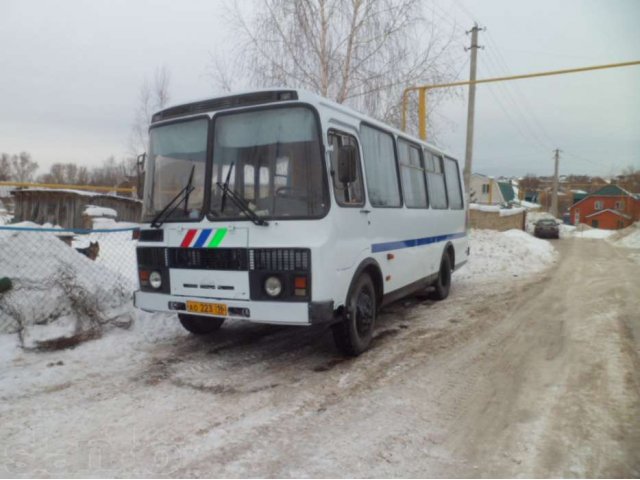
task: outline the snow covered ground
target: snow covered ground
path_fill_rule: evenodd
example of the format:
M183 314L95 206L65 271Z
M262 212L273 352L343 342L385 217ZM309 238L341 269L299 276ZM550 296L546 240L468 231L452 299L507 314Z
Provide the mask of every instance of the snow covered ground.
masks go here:
M629 421L637 415L634 390L625 387L624 376L633 374L617 336L620 332L615 310L599 301L605 279L587 283L586 293L575 281L575 270L582 268L585 277L596 278L595 271L616 278L633 276L621 259L612 257L608 242L556 242L536 239L522 232L471 231L471 261L455 274L451 298L441 303L415 296L386 307L381 313L372 349L356 360L337 356L326 327L296 328L230 322L214 335L196 338L183 331L174 316L141 314L129 330L115 329L98 339L61 351L34 353L18 348L14 336L0 335L0 472L1 476L180 477L480 477L637 477L634 453L625 450L634 427ZM613 305L629 320L638 303L629 281L614 290L623 297ZM565 251L552 277L543 271L557 260L556 248ZM601 268L616 260L615 268Z
M232 429L241 436L270 423L277 417L287 418L286 411L270 407L283 368L313 369L312 376L323 370L322 357L335 355L334 347L315 329L295 329L231 322L224 327L207 358L199 357L201 340L186 334L174 315L150 314L131 310L131 303L124 303L136 320L129 329L111 329L101 337L64 350L36 353L21 349L15 335L0 335L0 414L6 429L1 437L21 438L12 446L26 453L20 460L0 457L7 474L30 470L44 458L59 459L56 465L42 467L47 474L88 475L117 473L121 467L135 475L158 474L158 461L166 472L189 463L214 448L224 449L231 446L220 442L227 430L212 430L209 421L184 410L194 399L214 394L217 413L230 418L249 415ZM469 263L454 274L454 290L451 301L427 309L430 324L453 325L448 319L457 317L461 298L473 296L470 292L509 290L514 282L539 273L555 261L556 253L550 242L537 239L521 231L496 232L475 230L470 232L471 256ZM21 433L14 402L36 402L37 397L55 410L55 414L29 410L27 424L39 431L56 432L57 440L47 446L30 444L30 437ZM94 272L104 271L99 262L92 262L65 245L51 234L46 234L51 255L77 263L78 283L91 283ZM110 267L111 249L135 249L128 233L99 239L105 266ZM181 362L169 391L162 386L174 360L164 358L165 348L177 348L197 355ZM424 307L412 313L396 313L397 305L382 315L378 344L394 323L403 323L405 316L425 316ZM163 421L150 428L160 418L182 419L178 431L186 429L202 432L181 440L176 437L172 446L165 442L173 421ZM33 256L37 237L13 234L14 247L8 257L19 258L18 245ZM360 382L346 372L334 386L340 390L356 388ZM102 452L112 452L114 448L133 451L132 457L102 457ZM289 405L298 410L311 399L303 394ZM247 472L231 460L226 476ZM303 393L307 382L319 377L302 378L296 391ZM48 297L28 302L47 309ZM238 353L236 344L246 345L246 352ZM236 396L250 402L239 407ZM47 278L55 273L48 270L42 274ZM166 456L159 457L166 443ZM233 375L224 372L234 367Z

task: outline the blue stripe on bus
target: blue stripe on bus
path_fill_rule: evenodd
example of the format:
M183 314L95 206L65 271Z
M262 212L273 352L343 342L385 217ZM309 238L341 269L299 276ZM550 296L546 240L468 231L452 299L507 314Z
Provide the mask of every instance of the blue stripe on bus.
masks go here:
M194 244L192 248L201 248L204 244L212 231L212 229L203 229L198 238L195 244Z
M467 236L465 232L450 234L407 240L387 242L383 243L371 244L372 253L376 253L425 245L431 244L464 237Z

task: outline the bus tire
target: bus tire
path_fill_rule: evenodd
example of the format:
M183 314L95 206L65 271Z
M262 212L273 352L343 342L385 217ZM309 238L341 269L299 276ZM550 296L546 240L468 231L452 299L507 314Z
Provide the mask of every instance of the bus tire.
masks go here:
M437 300L444 300L449 296L451 285L451 278L452 274L451 259L448 253L445 252L442 258L440 268L437 279L433 286L435 287L432 297Z
M375 286L368 273L361 274L350 290L345 307L342 320L332 326L333 335L336 346L343 354L350 356L357 356L364 352L370 345L373 334L377 312L377 302Z
M179 314L178 316L182 326L192 334L201 335L207 334L217 330L221 327L224 322L224 318L199 316L187 314Z

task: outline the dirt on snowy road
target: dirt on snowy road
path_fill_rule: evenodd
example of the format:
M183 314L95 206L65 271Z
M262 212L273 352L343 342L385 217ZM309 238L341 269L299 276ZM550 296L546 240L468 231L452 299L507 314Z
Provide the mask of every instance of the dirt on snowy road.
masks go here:
M437 303L414 297L383 310L372 349L357 359L337 357L327 328L300 329L233 323L211 337L195 338L182 333L172 319L157 318L163 332L135 338L124 331L66 352L15 355L0 378L0 474L20 476L293 476L562 477L640 477L640 266L629 258L631 253L597 240L568 239L553 243L561 253L556 266L532 279L456 285L448 301Z

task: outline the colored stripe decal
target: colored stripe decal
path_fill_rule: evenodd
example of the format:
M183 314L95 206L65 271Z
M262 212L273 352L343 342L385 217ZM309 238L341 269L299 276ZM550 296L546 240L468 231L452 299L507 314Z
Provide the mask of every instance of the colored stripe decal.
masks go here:
M221 229L217 229L211 240L207 246L207 248L214 248L218 247L226 235L227 233L227 228L219 228Z
M452 239L462 238L466 236L465 231L460 233L450 234L430 237L426 237L415 239L372 244L371 248L373 253L385 252L386 251L408 248L430 244L436 243Z
M212 231L212 229L203 229L200 234L197 240L193 246L193 248L201 248L205 243Z
M194 229L190 229L185 236L181 244L181 248L186 248L190 246L191 243L197 232L198 231Z

